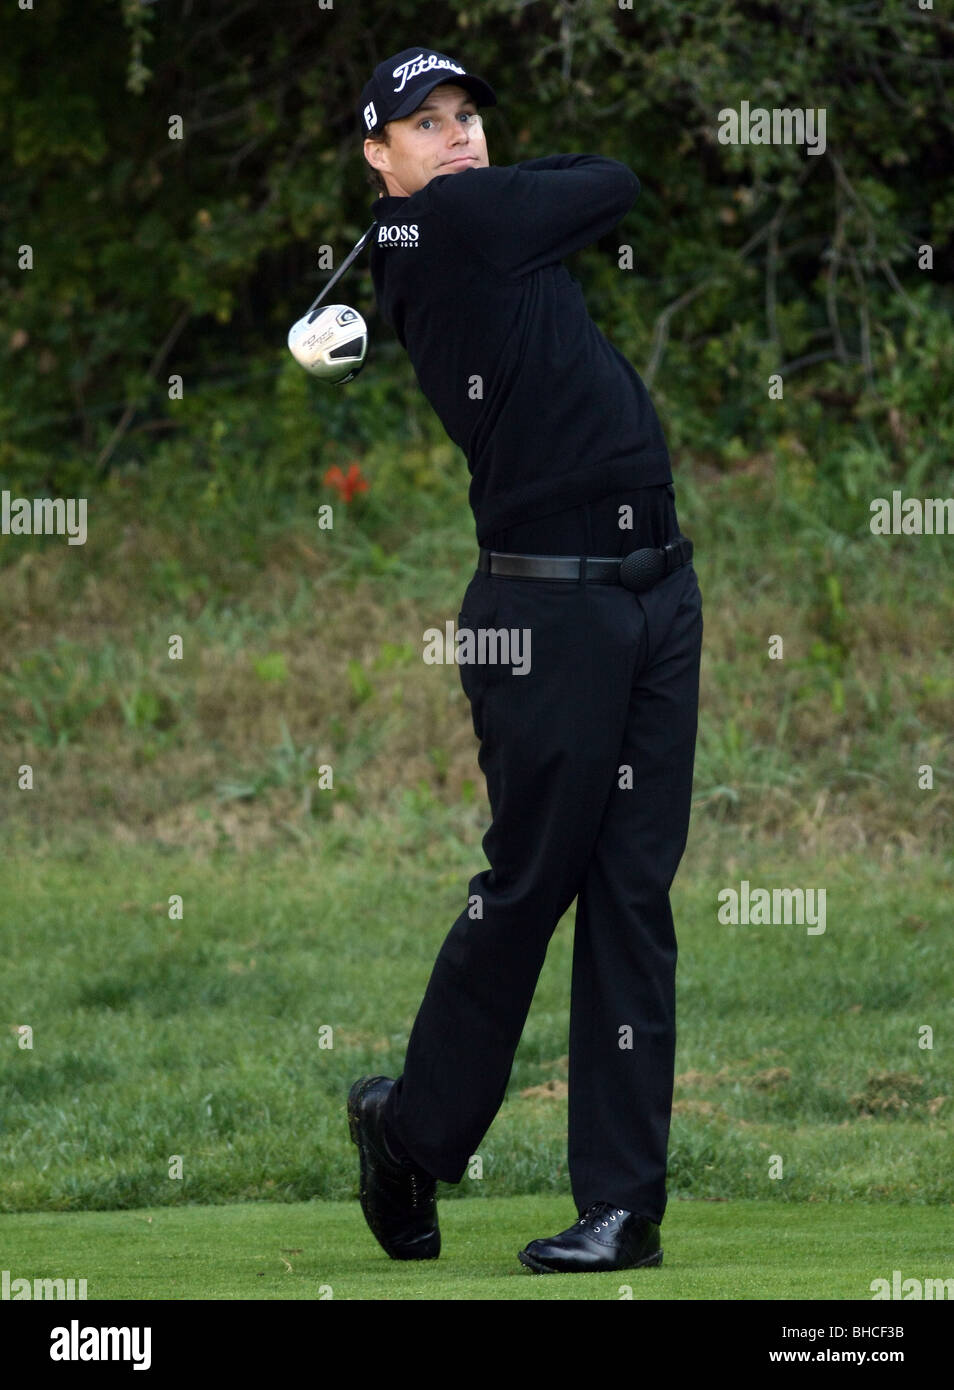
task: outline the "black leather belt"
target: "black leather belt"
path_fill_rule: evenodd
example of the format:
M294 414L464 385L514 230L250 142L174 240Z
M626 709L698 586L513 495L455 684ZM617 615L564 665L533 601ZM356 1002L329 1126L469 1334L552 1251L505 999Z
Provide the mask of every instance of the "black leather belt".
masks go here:
M524 579L564 580L573 582L618 583L634 592L643 592L692 559L693 544L687 537L679 536L662 548L638 549L623 557L558 556L516 554L480 548L478 569L491 575Z

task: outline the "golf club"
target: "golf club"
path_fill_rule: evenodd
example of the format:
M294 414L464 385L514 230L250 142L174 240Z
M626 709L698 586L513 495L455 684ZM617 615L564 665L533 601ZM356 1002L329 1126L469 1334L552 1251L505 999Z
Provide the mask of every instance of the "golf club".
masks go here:
M362 236L303 316L292 327L288 335L288 347L297 362L312 375L331 384L343 384L357 376L364 364L368 342L367 327L362 316L350 306L339 304L328 305L319 311L321 302L363 249L374 230L373 224Z

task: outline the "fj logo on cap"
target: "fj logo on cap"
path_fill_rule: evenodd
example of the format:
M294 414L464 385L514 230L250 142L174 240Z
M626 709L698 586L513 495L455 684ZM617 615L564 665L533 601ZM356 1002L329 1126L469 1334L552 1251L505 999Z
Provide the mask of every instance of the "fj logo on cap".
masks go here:
M363 114L367 129L371 129L376 125L377 117L375 107L373 102L369 102L365 108Z

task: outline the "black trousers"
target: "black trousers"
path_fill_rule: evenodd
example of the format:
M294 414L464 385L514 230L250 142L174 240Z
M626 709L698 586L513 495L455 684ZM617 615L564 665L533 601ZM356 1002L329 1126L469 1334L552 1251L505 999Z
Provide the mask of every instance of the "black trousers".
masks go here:
M531 669L521 676L510 664L461 665L458 671L470 704L493 820L482 842L490 867L470 880L468 902L442 944L411 1034L403 1072L390 1093L384 1115L398 1141L418 1164L445 1182L459 1182L504 1099L513 1061L553 930L576 897L569 1036L568 1167L577 1209L601 1199L661 1222L666 1206L666 1169L674 1074L676 938L668 894L687 841L697 721L703 602L691 563L640 595L617 585L498 577L475 571L463 599L457 627L528 630ZM621 555L644 545L662 545L679 531L671 485L613 497L510 530L491 539L491 548L531 553ZM635 505L633 530L619 530L619 505Z

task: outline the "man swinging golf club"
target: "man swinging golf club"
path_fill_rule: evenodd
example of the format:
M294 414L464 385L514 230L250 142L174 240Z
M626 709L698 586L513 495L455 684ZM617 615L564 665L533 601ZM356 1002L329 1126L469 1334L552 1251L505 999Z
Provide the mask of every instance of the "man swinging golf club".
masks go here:
M668 894L687 839L697 720L703 606L687 539L679 535L668 449L646 387L625 357L599 331L562 259L611 231L638 197L639 181L622 162L572 153L492 167L478 108L497 104L492 88L445 54L413 46L378 64L360 99L365 158L380 180L370 255L377 305L410 357L421 388L468 463L479 556L458 616L458 627L532 634L532 663L522 674L500 662L461 665L493 817L482 843L491 868L471 878L466 905L442 944L413 1028L400 1078L362 1077L350 1088L349 1131L359 1150L361 1208L380 1245L395 1259L432 1259L440 1253L435 1180L458 1183L500 1108L551 934L576 898L569 1043L568 1161L578 1220L556 1236L532 1239L518 1258L535 1273L615 1270L660 1264L674 1067L676 944Z

